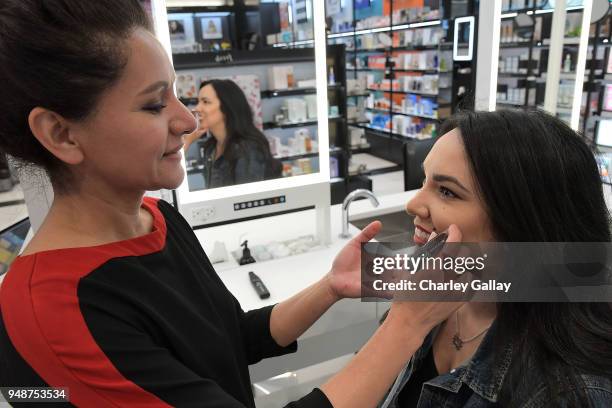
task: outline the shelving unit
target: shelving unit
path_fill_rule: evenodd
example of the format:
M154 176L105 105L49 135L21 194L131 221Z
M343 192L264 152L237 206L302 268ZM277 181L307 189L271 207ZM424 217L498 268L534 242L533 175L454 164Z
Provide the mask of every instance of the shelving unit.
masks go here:
M505 8L502 13L502 36L500 46L500 69L498 73L498 94L497 105L501 107L526 108L542 107L544 98L548 50L550 43L550 31L552 20L552 13L542 13L543 0L518 1L520 10L513 6L518 0L504 0ZM602 50L606 49L603 61L608 59L610 44L610 15L604 21L591 25L591 36L589 40L589 54L585 73L584 90L586 103L581 110L581 130L585 134L592 132L592 120L599 92L597 84L603 80L604 71L602 60ZM510 24L515 14L528 14L535 20L528 39L516 42L513 38L508 42L504 41L504 24ZM570 72L562 72L560 76L562 84L567 82L569 87L576 77L575 68L578 37L566 37L564 41L563 65L570 62ZM564 92L560 92L557 113L560 117L569 117L571 111L561 103L566 99ZM518 63L508 70L507 58L519 58ZM568 16L575 16L582 12L580 8L568 9ZM524 58L521 60L517 55L522 49ZM503 94L510 97L500 98Z
M426 2L433 7L438 3L438 8L418 13L419 17L415 18L414 8L402 15L394 9L394 1L390 0L384 7L389 7L387 20L379 27L366 27L358 18L354 0L352 11L352 30L344 29L328 35L328 43L337 41L347 43L347 77L352 79L367 78L362 91L357 93L350 102L358 107L360 120L348 124L351 129L362 129L370 146L366 151L403 168L405 164L402 152L406 144L421 144L425 138L436 138L439 122L452 113L452 49L444 41L448 22L444 20L443 3L451 3L443 0ZM351 148L352 155L364 150L359 148ZM389 167L386 171L397 171L398 168Z

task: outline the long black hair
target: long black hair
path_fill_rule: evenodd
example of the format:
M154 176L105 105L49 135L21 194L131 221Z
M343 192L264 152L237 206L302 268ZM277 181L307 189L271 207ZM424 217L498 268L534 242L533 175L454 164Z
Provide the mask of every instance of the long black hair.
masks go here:
M234 175L235 165L238 158L246 156L246 150L254 148L259 151L266 163L273 163L274 161L271 154L268 140L262 132L254 125L253 114L252 110L241 88L233 80L215 79L203 81L199 89L208 85L212 86L220 102L220 109L224 116L226 131L225 147L223 153L224 159L230 163L230 171L233 179ZM203 144L206 150L216 144L215 138L210 138Z
M610 217L604 198L601 181L593 152L582 137L560 120L540 111L501 110L496 112L462 112L449 119L442 127L441 134L459 128L469 164L497 240L507 242L611 242ZM567 391L577 400L570 406L578 406L579 386L569 380L583 374L601 375L609 379L612 375L612 306L607 303L499 303L498 309L497 345L512 339L515 346L512 365L504 381L500 401L514 406L522 402L511 400L515 389L531 390L538 382L534 377L545 382L550 398L551 406L556 406L554 398Z

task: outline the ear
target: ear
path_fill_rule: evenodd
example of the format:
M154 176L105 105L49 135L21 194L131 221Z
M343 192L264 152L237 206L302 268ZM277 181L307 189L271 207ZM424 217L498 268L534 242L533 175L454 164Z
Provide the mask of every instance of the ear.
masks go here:
M28 121L31 131L38 141L50 152L60 160L68 164L75 165L80 163L84 160L84 155L78 143L72 136L70 130L70 123L60 115L54 112L44 108L36 107L29 114Z

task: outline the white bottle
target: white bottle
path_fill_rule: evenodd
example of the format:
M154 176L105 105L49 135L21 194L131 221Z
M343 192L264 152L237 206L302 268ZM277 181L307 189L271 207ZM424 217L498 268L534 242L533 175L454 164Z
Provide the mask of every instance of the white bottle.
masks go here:
M571 57L569 53L567 53L565 58L563 66L563 72L566 73L570 73L571 71Z

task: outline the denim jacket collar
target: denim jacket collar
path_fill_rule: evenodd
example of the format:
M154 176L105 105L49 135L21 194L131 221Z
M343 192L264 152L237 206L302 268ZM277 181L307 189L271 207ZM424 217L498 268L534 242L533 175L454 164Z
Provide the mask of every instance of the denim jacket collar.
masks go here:
M495 333L498 329L495 320L478 349L470 360L458 367L427 382L431 386L438 387L454 393L458 392L462 384L466 384L472 390L483 398L493 403L497 402L504 379L512 360L513 347L511 342L505 343L501 350L496 350ZM399 392L410 378L412 371L418 367L431 348L439 328L435 328L426 338L421 348L410 362L404 376ZM502 353L499 359L497 353Z
M470 361L465 365L465 370L462 374L461 381L466 384L475 392L482 397L492 402L497 402L498 397L502 387L504 379L511 364L513 352L513 346L512 342L506 342L501 349L496 349L495 333L498 329L497 324L495 320L479 347Z

